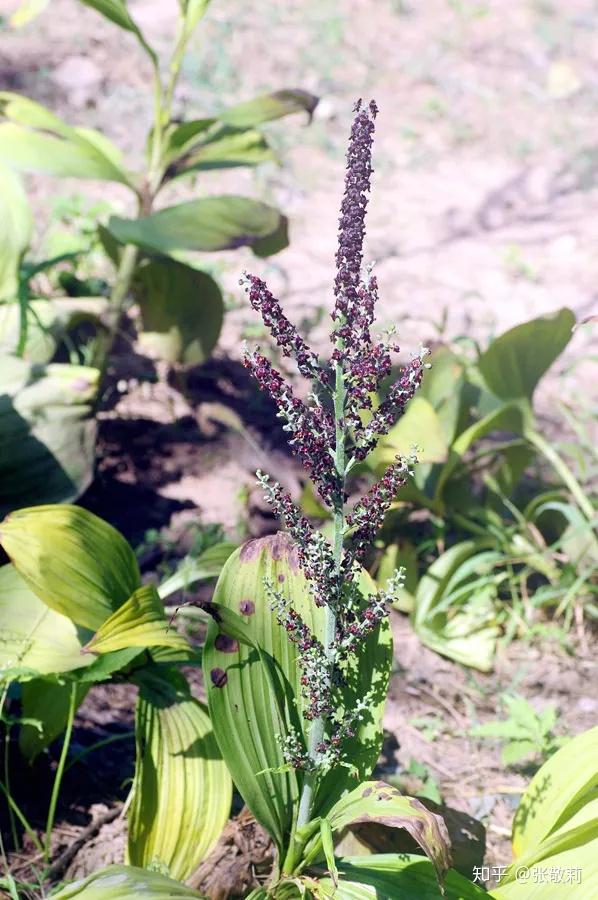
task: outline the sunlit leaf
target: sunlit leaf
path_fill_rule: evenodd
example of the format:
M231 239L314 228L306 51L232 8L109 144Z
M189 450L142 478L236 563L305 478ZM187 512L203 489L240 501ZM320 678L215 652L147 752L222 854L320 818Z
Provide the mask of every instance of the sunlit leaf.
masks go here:
M7 120L0 125L0 159L18 171L31 172L40 172L53 175L116 181L131 187L131 182L122 165L120 151L104 135L87 128L71 127L43 106L30 99L14 93L5 91L0 93L0 115Z
M189 877L214 846L230 814L232 783L227 769L220 756L209 717L204 707L191 696L185 679L174 671L158 676L148 671L140 676L141 689L137 707L136 722L137 758L133 797L129 817L128 859L136 865L166 869L172 876L181 880Z
M149 584L137 589L109 618L105 620L91 640L86 644L86 651L102 654L133 647L167 646L185 651L188 647L188 641L169 623L155 585Z
M299 89L291 90L286 89L265 94L220 111L216 116L220 121L236 128L248 128L298 112L306 111L311 118L318 102L318 98L308 92Z
M83 322L88 322L100 329L102 316L107 310L109 301L102 297L78 297L76 298L59 298L30 300L27 305L27 332L22 355L25 360L36 363L48 363L54 355L59 343L69 331ZM21 308L17 302L0 304L0 353L4 354L15 353L19 344L21 327Z
M64 731L68 718L73 687L71 683L60 683L38 679L24 682L21 688L21 714L25 720L37 720L37 726L28 721L21 726L19 736L19 748L24 757L31 762ZM88 693L90 685L79 684L75 687L76 695L75 702L77 708Z
M142 33L130 14L124 0L79 0L85 5L94 9L108 19L122 28L134 34L143 48L155 63L157 59L155 52L147 43ZM189 0L190 3L196 2L197 4L198 0Z
M265 138L260 132L252 129L240 130L225 126L220 126L202 135L202 139L190 141L188 149L171 163L167 173L170 178L196 171L257 165L275 158ZM181 136L174 134L174 140Z
M222 325L224 308L222 294L218 285L210 275L173 260L161 259L150 261L140 267L137 273L135 294L140 307L143 330L139 338L141 347L152 355L169 361L196 364L202 363L209 357L217 342Z
M52 900L202 900L201 894L175 880L143 868L121 865L113 865L99 870L91 875L67 885L52 895Z
M233 249L242 246L259 247L261 241L278 232L283 218L278 210L261 202L235 195L224 195L201 198L163 209L149 216L136 219L111 218L108 227L115 238L124 244L133 243L146 250L173 256L182 251L211 251Z
M0 567L0 680L4 671L21 667L39 674L61 673L84 667L92 661L92 657L82 652L82 647L90 633L78 628L70 619L47 606L32 590L11 564Z
M29 244L33 225L31 213L25 192L19 176L8 167L0 163L0 299L11 299L17 296L19 287L19 264ZM3 310L0 304L0 316Z
M48 606L72 619L75 623L94 630L98 629L109 615L122 605L140 585L139 569L134 553L122 535L110 525L86 510L79 507L64 504L33 507L15 511L0 523L0 542L21 575L32 589Z

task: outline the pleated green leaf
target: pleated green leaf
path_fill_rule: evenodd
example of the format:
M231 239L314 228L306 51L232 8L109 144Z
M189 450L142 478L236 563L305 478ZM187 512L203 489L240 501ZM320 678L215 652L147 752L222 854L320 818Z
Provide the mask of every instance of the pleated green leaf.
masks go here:
M306 723L301 714L303 704L296 650L270 609L263 582L265 577L277 585L277 590L290 601L313 633L323 635L324 611L314 605L298 563L296 551L287 535L280 534L249 542L233 554L225 564L214 593L215 621L208 630L204 655L204 669L210 712L221 751L237 787L252 812L282 849L292 824L303 776L285 765L277 735L285 735L291 725L306 740ZM346 743L347 754L360 778L369 777L378 757L382 739L381 724L391 658L391 639L387 625L369 637L358 664L349 672L342 707L349 709L370 690L374 693L368 716L358 727L356 736ZM314 816L329 809L355 777L346 766L337 766L323 780L316 797ZM364 588L374 590L372 581L364 574ZM226 609L235 621L228 621Z
M0 567L0 680L18 676L19 671L40 674L62 673L87 666L93 661L93 656L82 652L82 646L90 633L78 628L70 619L47 606L31 589L12 564Z
M203 900L199 893L172 879L160 874L138 867L122 865L113 865L102 869L85 878L67 885L52 895L52 900Z
M86 650L96 653L102 654L133 647L167 646L182 651L189 649L188 641L171 625L165 615L163 605L155 585L150 584L137 589L126 602L115 611L102 625L86 646Z
M29 244L32 230L32 216L22 183L18 175L6 166L0 163L0 299L11 299L17 296L19 284L19 263Z
M230 814L232 791L231 778L218 750L211 722L206 710L190 693L185 678L175 671L171 670L165 674L147 671L139 678L141 686L136 715L137 754L133 798L129 815L128 860L135 865L163 867L175 878L186 879L215 845Z
M124 537L113 527L85 509L67 504L32 507L15 511L0 523L0 542L21 575L38 597L53 610L69 617L74 623L95 630L140 587L140 573L134 553Z

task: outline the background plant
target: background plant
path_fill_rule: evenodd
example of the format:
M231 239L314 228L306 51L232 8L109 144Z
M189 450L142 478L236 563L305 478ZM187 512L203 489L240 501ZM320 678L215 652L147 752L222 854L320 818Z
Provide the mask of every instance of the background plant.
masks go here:
M174 93L189 40L209 2L184 2L178 5L177 34L171 56L165 67L121 1L97 2L81 0L133 36L151 64L153 82L153 119L140 171L129 171L119 150L104 134L89 128L69 125L34 100L7 91L0 93L0 156L2 257L0 261L0 345L3 382L7 384L0 409L2 433L6 436L0 461L0 478L19 484L3 501L2 512L32 502L74 499L89 483L93 468L95 427L92 416L106 355L123 313L132 299L138 306L141 350L172 363L200 363L208 357L218 340L224 312L223 294L202 254L249 245L258 257L276 253L287 245L287 220L275 207L240 195L207 196L164 207L162 197L173 182L213 170L256 165L276 157L259 125L302 110L312 114L317 98L302 90L281 90L249 100L213 115L181 122L173 110ZM72 267L92 246L67 250L39 260L28 255L32 233L32 219L18 172L40 172L52 176L112 181L129 189L134 218L111 216L106 225L96 219L93 227L114 270L111 286ZM52 278L60 295L40 292L40 274L65 265L71 266ZM65 346L72 363L86 363L86 370L40 368L37 364L57 366L60 346ZM25 441L29 449L16 480L11 469L15 445ZM43 391L52 393L51 413L43 418L35 400ZM22 400L22 389L40 381L32 399ZM79 328L82 316L93 323L93 334ZM86 380L85 404L75 383ZM93 289L107 298L86 295ZM65 300L64 292L78 299Z

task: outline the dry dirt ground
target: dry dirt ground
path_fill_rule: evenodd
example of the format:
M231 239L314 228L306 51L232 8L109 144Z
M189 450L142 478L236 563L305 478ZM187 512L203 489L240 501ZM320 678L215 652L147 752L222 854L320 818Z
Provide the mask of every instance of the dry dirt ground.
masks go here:
M218 257L230 307L216 359L191 377L191 407L163 378L156 387L143 382L144 362L132 359L125 342L114 353L111 384L125 386L107 397L103 417L98 478L85 502L139 541L148 527L169 527L176 538L187 521L218 522L239 536L273 528L251 491L256 464L298 486L278 432L266 439L272 411L256 403L247 411L245 386L238 362L241 338L255 336L255 322L236 285L243 267L266 277L291 316L304 323L315 345L324 346L331 290L337 211L342 183L344 146L354 98L375 96L380 108L367 252L378 263L382 324L396 323L405 353L439 336L482 338L536 315L569 305L580 319L597 312L596 269L598 170L595 117L598 100L598 4L589 0L479 0L441 0L428 4L396 0L290 0L260 3L214 0L188 54L176 100L177 112L192 118L266 90L303 86L322 98L310 127L298 117L270 127L282 165L202 177L195 189L201 193L237 190L278 204L291 218L291 246L266 262L241 251ZM425 763L448 803L487 822L487 862L500 865L509 859L508 829L524 777L502 768L498 751L468 737L473 711L480 722L496 716L500 692L514 686L540 708L553 701L560 707L559 732L576 733L596 723L596 670L591 651L580 645L574 658L557 649L512 645L500 653L495 673L486 676L470 673L418 646L404 620L396 619L397 666L387 715L389 766L405 770L413 756ZM1 33L0 88L20 91L46 104L68 120L100 128L125 149L132 168L137 164L150 119L147 66L133 39L72 0L52 0L47 10L23 31ZM56 847L72 842L89 823L92 804L113 804L124 796L123 779L130 775L131 740L123 740L102 753L103 763L82 766L66 793ZM556 420L555 400L596 403L589 329L579 328L564 359L546 379L537 402L548 422ZM81 710L75 737L83 744L130 729L134 699L127 688L96 688ZM39 222L46 218L56 197L80 193L127 213L127 197L113 186L50 181L37 176L28 181ZM153 45L164 50L173 36L175 0L131 0L129 7ZM251 422L253 441L220 424L223 404ZM122 838L114 822L106 824L99 859L120 853ZM412 721L429 713L441 721L437 736L428 742ZM87 865L80 854L70 870L80 872ZM13 0L0 0L0 11L9 13Z

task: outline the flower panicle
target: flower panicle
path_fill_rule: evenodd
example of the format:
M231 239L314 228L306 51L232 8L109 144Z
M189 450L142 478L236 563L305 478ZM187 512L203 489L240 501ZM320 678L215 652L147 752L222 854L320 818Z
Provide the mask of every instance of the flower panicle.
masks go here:
M280 303L272 294L264 281L255 275L245 273L239 283L247 290L251 307L261 314L263 322L270 332L285 357L294 358L300 373L305 377L309 379L313 378L319 381L325 379L326 374L320 365L317 355L310 348L284 313Z

